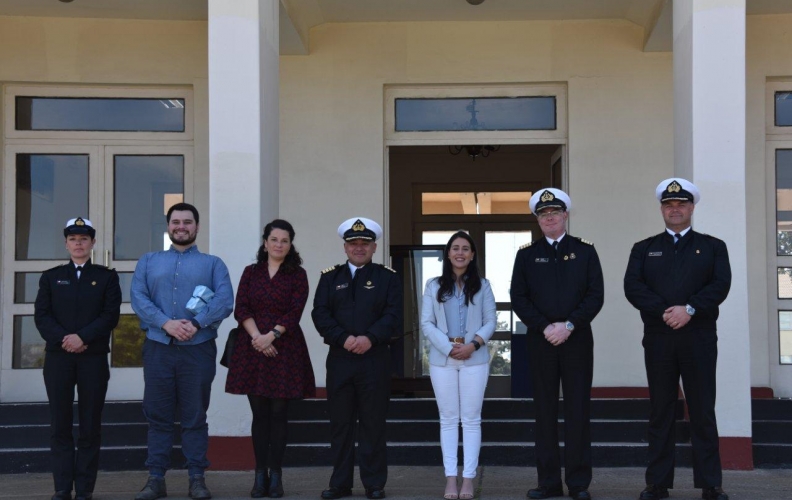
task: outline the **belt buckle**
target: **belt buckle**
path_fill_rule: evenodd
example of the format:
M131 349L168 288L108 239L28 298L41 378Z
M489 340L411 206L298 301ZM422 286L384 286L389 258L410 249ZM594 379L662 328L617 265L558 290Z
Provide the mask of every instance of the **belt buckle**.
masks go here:
M450 339L452 343L457 344L464 344L464 337L455 337Z

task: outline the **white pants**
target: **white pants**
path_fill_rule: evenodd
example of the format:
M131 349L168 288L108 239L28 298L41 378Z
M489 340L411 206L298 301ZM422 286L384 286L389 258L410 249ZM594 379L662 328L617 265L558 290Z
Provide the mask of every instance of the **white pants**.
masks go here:
M463 471L463 478L475 478L481 442L481 414L484 395L489 373L489 363L465 366L463 361L449 358L446 366L430 365L430 375L438 406L440 418L440 439L446 476L457 476L458 458L458 437L460 420L462 425L464 466Z

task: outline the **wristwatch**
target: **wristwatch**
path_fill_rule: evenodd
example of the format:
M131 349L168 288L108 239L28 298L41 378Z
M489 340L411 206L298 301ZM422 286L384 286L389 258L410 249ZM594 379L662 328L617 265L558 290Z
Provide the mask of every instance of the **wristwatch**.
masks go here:
M690 305L688 303L685 307L686 311L688 315L693 316L695 313L696 311L697 310Z
M573 323L571 321L567 321L565 324L566 329L570 332L572 332L574 329L575 328Z
M481 348L481 344L476 340L475 339L471 341L471 342L474 347L476 351L480 349Z
M276 329L272 329L271 331L274 335L275 339L279 339L281 336L282 335L280 331Z
M194 318L190 320L190 323L198 330L202 329L201 328L201 326L199 322L197 322Z

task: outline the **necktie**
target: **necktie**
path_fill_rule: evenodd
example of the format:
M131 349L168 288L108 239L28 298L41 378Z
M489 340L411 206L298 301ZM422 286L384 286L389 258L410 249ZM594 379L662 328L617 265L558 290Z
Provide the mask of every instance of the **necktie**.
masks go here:
M80 279L82 268L83 270L83 266L79 265L77 266L76 267L76 271L78 280Z
M678 233L676 233L674 234L675 242L674 240L675 252L679 245L679 242L682 236Z
M555 252L557 252L558 242L559 241L553 241L552 246Z

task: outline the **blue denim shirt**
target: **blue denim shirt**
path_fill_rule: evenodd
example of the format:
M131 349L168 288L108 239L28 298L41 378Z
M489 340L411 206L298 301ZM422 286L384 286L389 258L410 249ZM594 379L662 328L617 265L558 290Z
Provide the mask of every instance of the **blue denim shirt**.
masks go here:
M209 326L223 320L232 313L234 300L232 287L227 267L219 257L202 253L195 244L181 253L173 247L166 251L146 253L137 263L131 287L131 301L133 309L140 319L140 326L146 333L148 339L166 344L171 342L183 345L199 344L217 338L217 331ZM179 341L167 334L161 327L171 319L194 319L201 325L201 329L188 341ZM195 316L185 308L196 285L204 285L210 288L215 294L205 309Z

